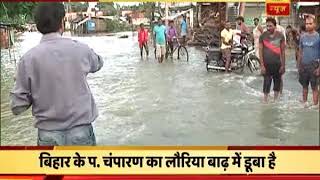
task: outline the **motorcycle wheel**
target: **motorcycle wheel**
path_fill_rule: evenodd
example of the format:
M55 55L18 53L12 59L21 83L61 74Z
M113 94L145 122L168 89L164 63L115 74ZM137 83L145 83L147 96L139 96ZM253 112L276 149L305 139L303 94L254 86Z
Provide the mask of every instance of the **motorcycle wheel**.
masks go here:
M254 56L253 56L249 58L248 62L248 66L251 72L251 73L255 73L255 74L259 73L260 69L260 62L258 58Z
M208 73L209 71L209 66L208 68L209 62L208 58L207 60L206 58L206 68Z

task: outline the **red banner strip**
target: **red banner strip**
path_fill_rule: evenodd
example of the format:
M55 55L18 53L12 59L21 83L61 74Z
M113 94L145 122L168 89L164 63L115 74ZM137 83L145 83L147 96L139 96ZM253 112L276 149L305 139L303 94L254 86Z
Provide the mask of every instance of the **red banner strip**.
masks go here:
M227 149L230 150L320 150L320 146L228 146ZM0 146L0 150L53 150L55 146ZM160 146L155 146L151 149L163 150L190 150L187 148L191 146L186 147L185 149L184 146L172 146L172 148L168 148L171 146L166 146L166 147L162 149L162 147ZM219 148L214 147L213 145L211 149L210 146L206 146L202 148L201 146L194 146L190 149L195 150L222 150ZM110 150L112 150L112 146L110 146ZM139 149L143 149L142 145ZM81 148L80 148L76 150L81 150ZM132 148L133 151L136 148ZM95 150L94 148L91 150ZM89 150L91 149L87 149L85 150ZM148 148L145 149L148 150ZM125 147L127 146L122 146Z
M99 0L0 0L3 2L99 2Z
M276 16L289 16L290 14L290 3L266 3L266 11L267 15Z
M0 150L53 150L54 148L54 146L0 146Z
M230 146L229 145L228 150L320 150L320 146Z
M320 180L320 175L117 175L93 176L85 175L83 176L0 176L0 179L17 179L50 180L107 180L145 180L149 179L156 180L209 180L215 179L213 180L259 180L263 179L274 180L299 180L303 179L308 180Z

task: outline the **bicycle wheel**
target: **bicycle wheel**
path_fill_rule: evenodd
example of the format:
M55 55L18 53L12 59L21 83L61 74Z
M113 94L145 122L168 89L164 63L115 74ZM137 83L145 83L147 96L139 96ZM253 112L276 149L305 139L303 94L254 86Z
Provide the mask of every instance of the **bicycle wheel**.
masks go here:
M183 46L180 46L178 49L178 59L186 60L188 63L189 58L187 48Z

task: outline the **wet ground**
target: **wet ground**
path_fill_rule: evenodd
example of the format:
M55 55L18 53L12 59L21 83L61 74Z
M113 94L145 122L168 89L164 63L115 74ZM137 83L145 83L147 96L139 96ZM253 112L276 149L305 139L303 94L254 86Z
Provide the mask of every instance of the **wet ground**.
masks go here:
M293 53L288 53L287 60L287 71L284 77L284 94L279 103L262 104L262 76L253 76L248 72L244 74L226 74L206 71L204 60L205 55L203 51L192 47L187 47L190 55L189 62L174 60L159 64L155 61L152 52L148 60L141 60L137 43L137 37L132 37L132 33L128 33L129 39L120 39L115 36L83 37L72 37L87 44L104 57L105 63L101 71L89 76L88 80L98 106L100 115L94 124L98 145L105 145L319 145L319 111L311 108L305 108L299 103L301 92L301 88L298 82ZM13 116L9 108L9 92L13 85L13 77L15 69L15 62L10 60L7 51L1 50L1 145L36 145L36 130L33 126L34 122L30 111L18 116ZM34 33L27 33L22 36L22 41L16 46L16 56L19 56L34 46L39 42L41 35Z

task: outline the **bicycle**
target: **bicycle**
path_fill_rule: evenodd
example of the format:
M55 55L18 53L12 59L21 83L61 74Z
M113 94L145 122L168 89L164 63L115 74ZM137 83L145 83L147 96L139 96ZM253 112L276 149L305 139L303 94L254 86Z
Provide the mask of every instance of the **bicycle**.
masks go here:
M174 48L173 46L173 50L171 53L171 49L168 44L167 42L166 49L165 59L167 59L170 54L171 57L172 58L175 51L178 50L178 54L177 59L180 60L182 58L186 60L188 63L189 59L189 55L186 47L180 43L178 39L177 38L173 38ZM157 59L156 55L157 55L156 51L156 47L154 50L155 58Z

